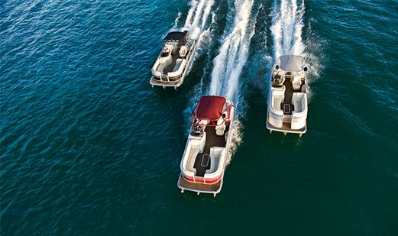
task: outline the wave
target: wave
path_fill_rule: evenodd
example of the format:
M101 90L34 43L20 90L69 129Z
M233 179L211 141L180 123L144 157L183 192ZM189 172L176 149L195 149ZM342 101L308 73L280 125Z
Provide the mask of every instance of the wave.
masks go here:
M205 29L206 23L209 17L212 7L214 4L214 0L192 0L190 4L191 6L186 19L183 29L188 30L193 38L198 37L200 37L201 32Z
M174 22L174 27L173 25L172 30L177 30L178 28L178 24L181 19L181 17L182 13L180 12L178 12L178 15Z
M242 132L243 126L240 120L237 119L233 121L233 125L234 129L227 135L232 135L231 142L231 144L229 148L229 153L227 161L227 164L229 164L232 159L233 154L235 153L238 147L242 142L243 130Z
M249 49L251 39L254 34L254 24L250 24L250 19L254 0L235 0L235 15L232 28L229 33L224 35L221 47L218 55L213 60L214 67L211 76L211 82L209 90L209 95L218 95L226 97L228 99L237 103L236 97L239 85L239 80L243 67L248 59Z
M274 8L272 12L273 18L273 24L271 27L271 32L273 36L274 42L274 58L275 60L281 56L287 54L292 54L299 55L303 54L305 47L302 40L303 18L305 11L305 4L304 0L303 0L299 8L297 0L282 0L279 6L275 0L274 4Z

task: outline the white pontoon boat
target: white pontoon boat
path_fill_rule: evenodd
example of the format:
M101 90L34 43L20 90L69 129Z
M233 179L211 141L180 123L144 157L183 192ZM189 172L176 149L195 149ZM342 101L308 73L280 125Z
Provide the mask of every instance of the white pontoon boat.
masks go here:
M304 62L302 56L288 55L284 55L278 59L274 67L271 77L270 96L268 101L267 128L271 131L277 131L285 133L296 133L301 135L307 131L307 127L306 123L308 108L306 86L307 88L307 82L306 75L307 67L304 66Z
M224 171L226 167L228 154L232 136L227 133L231 133L234 115L234 105L223 97L215 96L203 96L200 101L192 116L192 125L181 163L180 164L181 173L177 184L181 191L187 190L199 193L210 193L215 195L221 191L223 180Z
M187 31L182 32L179 31L175 32L171 32L167 34L163 41L164 42L164 46L158 58L152 68L152 77L149 83L153 86L172 87L176 88L182 85L185 76L192 62L193 56L196 50L196 40L190 38Z

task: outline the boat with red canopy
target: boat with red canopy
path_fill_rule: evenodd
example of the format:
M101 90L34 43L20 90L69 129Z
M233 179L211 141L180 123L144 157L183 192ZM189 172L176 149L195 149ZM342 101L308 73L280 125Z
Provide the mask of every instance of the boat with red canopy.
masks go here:
M233 128L234 108L233 104L223 97L217 96L202 96L191 118L192 124L188 138L184 154L180 164L181 173L177 184L183 193L185 190L201 193L210 193L215 195L221 191L223 180L224 171L226 167L229 148L231 141L232 135L228 135Z

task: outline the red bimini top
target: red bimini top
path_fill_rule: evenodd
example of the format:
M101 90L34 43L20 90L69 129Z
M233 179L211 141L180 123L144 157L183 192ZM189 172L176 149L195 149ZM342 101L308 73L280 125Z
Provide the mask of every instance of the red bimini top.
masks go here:
M224 103L225 105L226 100L224 97L214 96L203 96L200 100L198 105L195 111L195 117L199 119L214 120L218 119L221 115L223 111Z
M216 124L217 120L221 117L222 113L226 111L228 112L228 117L229 119L229 115L230 107L223 107L226 103L226 99L224 97L216 96L204 96L200 99L199 103L192 116L192 121L195 125L196 124L201 120L207 120L211 122ZM209 124L210 126L213 124Z

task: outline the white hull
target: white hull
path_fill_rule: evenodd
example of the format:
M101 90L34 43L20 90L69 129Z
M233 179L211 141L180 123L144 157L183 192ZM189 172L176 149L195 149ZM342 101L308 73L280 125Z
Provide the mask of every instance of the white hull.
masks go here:
M304 134L307 130L307 124L306 124L308 109L307 93L306 90L307 82L305 73L306 69L303 64L302 58L298 56L283 56L278 59L271 75L271 84L269 92L266 127L271 131L274 131L286 133Z

